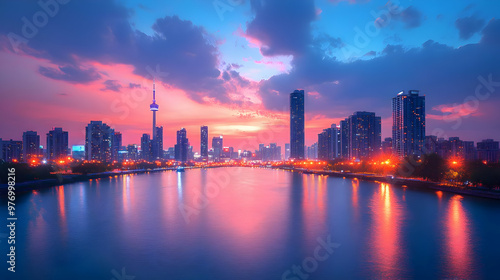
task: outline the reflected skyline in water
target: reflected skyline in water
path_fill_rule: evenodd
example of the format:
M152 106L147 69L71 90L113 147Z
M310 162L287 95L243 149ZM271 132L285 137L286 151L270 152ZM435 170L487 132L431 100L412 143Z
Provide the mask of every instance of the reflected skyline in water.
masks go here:
M486 277L494 275L493 256L499 249L499 242L494 240L488 243L474 242L472 238L500 234L500 228L493 223L480 224L476 221L495 221L500 213L500 207L496 201L455 195L441 192L422 191L385 184L275 170L252 168L219 168L122 176L66 185L20 195L18 208L21 226L28 230L18 232L19 267L24 267L17 274L28 279L35 274L50 279L110 279L109 270L126 267L128 273L139 279L254 279L281 279L284 272L313 254L319 238L331 237L331 241L341 245L326 259L318 263L317 269L310 273L310 279L408 278L418 272L419 277L436 278L474 278L477 274Z

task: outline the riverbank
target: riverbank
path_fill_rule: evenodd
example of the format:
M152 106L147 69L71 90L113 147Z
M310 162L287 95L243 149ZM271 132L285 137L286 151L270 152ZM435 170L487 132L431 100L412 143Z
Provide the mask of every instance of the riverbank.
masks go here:
M391 176L385 176L373 174L354 173L333 171L317 170L311 170L299 168L284 168L279 167L275 168L295 172L300 172L306 174L312 174L337 177L343 178L358 179L368 181L387 183L403 187L406 187L418 189L428 189L449 192L463 195L467 195L495 199L500 199L500 191L492 191L485 189L481 189L477 187L472 188L470 187L448 186L439 183L408 178L399 178Z
M16 194L50 187L58 186L71 183L87 181L95 179L105 178L109 178L126 175L135 174L153 173L157 172L170 171L176 170L176 167L170 167L166 168L144 169L112 171L98 173L84 174L75 174L61 175L57 177L59 178L30 181L18 183L15 184L15 190ZM0 195L6 195L8 191L8 184L0 184Z

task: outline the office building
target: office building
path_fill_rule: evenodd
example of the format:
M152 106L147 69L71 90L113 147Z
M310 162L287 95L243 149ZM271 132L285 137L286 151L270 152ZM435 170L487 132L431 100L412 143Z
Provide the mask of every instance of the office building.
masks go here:
M369 112L356 112L341 123L343 124L342 130L344 143L341 145L346 145L347 153L349 159L369 159L380 155L381 151L381 118L375 115L375 113Z
M34 159L38 159L41 155L40 150L40 137L37 133L36 131L27 131L23 133L23 141L22 139L23 147L23 155L22 160L25 162L29 162Z
M400 92L397 96L392 98L392 105L393 123L392 130L393 152L399 157L403 157L411 155L415 155L419 156L423 154L425 138L425 96L420 96L418 90L410 90L409 93Z
M86 128L85 155L85 159L90 161L93 160L104 162L112 162L112 151L114 136L114 130L112 129L106 124L101 121L91 121Z
M222 155L223 143L223 135L217 137L213 137L212 141L213 157L213 161L217 162L220 161Z
M290 94L290 158L295 159L304 159L305 128L304 98L304 90L296 90Z
M141 159L145 160L146 161L150 161L152 160L151 143L150 135L145 133L145 134L142 135L141 140Z
M208 158L208 126L201 126L200 131L200 155L203 160L207 160Z
M175 146L175 160L178 161L185 162L188 160L188 156L189 150L188 152L189 146L189 141L187 137L187 132L185 128L180 129L182 130L177 131L177 143Z
M52 130L48 132L46 136L47 138L47 159L51 161L55 161L61 158L65 158L69 154L68 137L68 132L63 130L62 128L57 128L57 127Z
M492 139L488 139L484 140L481 140L483 141L477 143L477 147L478 159L485 162L490 163L498 163L499 161L499 142Z

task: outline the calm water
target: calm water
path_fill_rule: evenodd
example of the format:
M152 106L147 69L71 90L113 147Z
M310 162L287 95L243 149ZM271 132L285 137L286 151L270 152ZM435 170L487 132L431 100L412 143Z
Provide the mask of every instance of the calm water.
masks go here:
M253 168L220 168L204 170L189 170L183 173L168 172L103 179L51 188L17 196L17 214L19 218L16 230L17 262L15 275L7 272L5 226L0 231L2 269L0 279L133 279L187 279L327 279L392 279L396 278L457 279L499 279L500 231L500 201L429 191L415 190L370 182ZM1 198L1 219L5 221L5 198Z

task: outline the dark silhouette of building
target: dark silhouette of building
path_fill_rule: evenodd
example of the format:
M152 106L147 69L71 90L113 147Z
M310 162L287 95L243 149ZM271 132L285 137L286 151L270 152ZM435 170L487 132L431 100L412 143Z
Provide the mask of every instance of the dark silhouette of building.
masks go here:
M208 126L201 126L200 133L200 155L203 160L209 159L208 158Z
M155 134L156 140L152 145L154 144L154 150L152 150L153 159L158 160L158 159L162 159L164 158L163 143L163 126L159 126L161 127L156 127L156 136Z
M112 145L114 138L114 130L112 129L106 124L101 121L91 121L86 128L85 156L85 160L93 160L105 162L112 162Z
M188 155L189 141L187 137L187 132L185 128L180 129L182 130L177 131L177 143L175 146L175 160L183 162L186 162L188 159Z
M388 137L387 139L386 137L382 143L382 152L384 155L385 156L391 156L393 154L392 147L392 138Z
M14 141L11 139L7 141L0 138L0 155L1 155L0 159L5 160L3 161L10 162L15 161L19 162L22 160L23 148L23 142L21 141Z
M141 140L141 159L145 160L146 161L151 161L152 157L151 150L151 142L150 135L145 133L145 134L142 135Z
M304 102L304 90L296 90L290 94L290 158L295 159L304 159L305 125Z
M122 145L122 134L119 132L114 132L113 136L112 147L112 160L114 161L118 161L119 159L119 151Z
M393 152L400 157L404 157L410 155L422 155L425 141L425 96L419 96L419 91L415 90L410 90L408 94L401 92L395 97L392 98L393 125L392 130Z
M340 129L335 125L337 124L332 124L330 128L324 129L322 133L318 134L318 141L317 143L318 147L317 158L324 160L332 160L340 157L341 142L340 135Z
M127 159L130 160L137 160L138 158L138 150L137 145L133 144L129 144L127 147Z
M347 143L346 147L348 151L348 159L368 159L380 155L381 149L381 118L375 115L375 113L369 112L356 112L345 120L343 124L342 133L346 133L341 138L347 138ZM343 146L346 143L342 143Z
M66 157L69 153L68 138L68 132L61 129L63 128L55 128L48 132L46 136L47 136L47 159L53 161Z
M27 131L23 133L23 154L22 161L27 162L35 158L39 158L41 153L40 152L40 137L37 133L36 131Z
M217 137L213 137L212 141L213 157L213 161L218 162L216 161L220 161L222 155L223 147L223 135Z
M499 160L499 142L492 139L488 139L484 140L481 140L483 141L477 143L477 151L479 160L484 161L488 163L497 163Z

